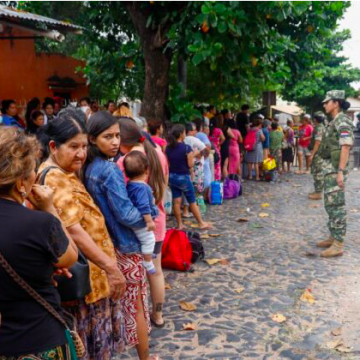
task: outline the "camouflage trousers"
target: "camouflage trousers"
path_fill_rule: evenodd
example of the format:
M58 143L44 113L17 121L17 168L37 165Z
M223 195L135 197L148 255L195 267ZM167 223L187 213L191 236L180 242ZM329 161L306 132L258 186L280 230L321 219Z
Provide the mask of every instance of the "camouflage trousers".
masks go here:
M345 194L344 190L340 188L337 184L337 173L331 172L333 173L325 173L324 178L324 201L325 209L327 213L329 218L328 222L328 226L331 236L336 240L343 243L346 233L346 217L345 198ZM344 172L344 183L347 178L347 172Z
M323 159L318 155L316 153L311 164L311 174L313 175L315 192L318 193L322 193L324 188L324 184L323 163Z

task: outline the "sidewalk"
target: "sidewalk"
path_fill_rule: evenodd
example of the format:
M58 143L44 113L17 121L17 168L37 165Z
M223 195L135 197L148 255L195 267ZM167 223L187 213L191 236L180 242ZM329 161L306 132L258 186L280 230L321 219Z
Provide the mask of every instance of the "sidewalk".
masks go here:
M310 250L320 253L314 246L317 241L327 236L326 217L322 201L309 201L306 196L312 189L312 175L285 175L282 182L274 185L268 183L247 181L244 185L244 195L240 198L228 201L222 206L210 206L207 219L213 222L216 228L208 233L221 235L204 240L207 259L222 259L226 261L212 265L202 262L195 265L195 273L165 272L166 282L172 288L167 290L164 317L167 323L165 328L153 330L151 334L151 352L156 353L163 359L272 359L312 360L317 359L360 359L360 253L358 244L360 212L360 183L359 173L353 171L347 184L348 233L344 257L335 259L325 259L305 255ZM181 310L178 303L182 301L196 305L197 309L191 312ZM316 300L314 304L299 299L307 288ZM283 323L277 323L272 318L277 313L287 318ZM197 330L182 330L186 323L194 324ZM123 359L129 358L133 351L118 358ZM236 222L241 217L249 222Z

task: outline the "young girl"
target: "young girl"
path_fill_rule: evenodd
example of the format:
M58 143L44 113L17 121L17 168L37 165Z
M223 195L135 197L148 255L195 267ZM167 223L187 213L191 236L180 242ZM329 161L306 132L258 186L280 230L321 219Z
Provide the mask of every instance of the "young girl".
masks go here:
M145 155L138 151L132 151L124 158L124 167L126 175L129 179L127 186L128 195L133 204L139 211L142 215L147 226L139 229L134 229L134 231L141 244L141 249L144 259L143 265L149 274L154 274L156 270L152 261L152 255L154 251L155 243L155 236L153 232L155 229L155 225L153 218L157 217L158 212L150 186L146 183L149 173L149 164Z
M174 203L174 213L177 223L179 229L184 229L185 227L182 221L181 210L182 194L184 194L189 204L190 209L197 221L200 229L208 229L212 227L211 224L204 222L199 211L196 201L194 187L191 180L190 171L194 164L194 153L189 145L187 145L183 142L185 138L185 128L182 124L177 124L172 127L168 137L168 145L166 149L166 153L169 163L170 170L169 183L172 192Z

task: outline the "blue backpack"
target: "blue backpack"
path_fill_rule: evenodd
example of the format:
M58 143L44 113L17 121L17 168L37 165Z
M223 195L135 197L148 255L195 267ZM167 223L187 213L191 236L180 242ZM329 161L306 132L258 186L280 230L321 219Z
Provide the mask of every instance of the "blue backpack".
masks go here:
M212 183L211 181L210 187L209 200L210 204L215 205L221 205L223 202L223 185L222 183L217 181L213 181Z

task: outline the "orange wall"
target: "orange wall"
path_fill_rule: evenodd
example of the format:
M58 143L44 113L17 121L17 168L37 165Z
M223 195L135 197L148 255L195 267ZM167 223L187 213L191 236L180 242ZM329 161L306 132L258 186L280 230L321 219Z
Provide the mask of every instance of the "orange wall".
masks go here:
M85 84L85 80L80 74L76 74L75 71L78 66L83 66L84 62L77 60L73 58L57 54L35 54L34 41L33 39L20 40L0 40L0 99L15 99L22 111L26 102L35 97L39 97L42 102L46 96L53 97L56 90L50 90L46 80L55 74L60 77L72 77L77 83L84 84L76 86L75 90L69 90L72 100L76 100L82 97L88 95L88 89ZM23 31L13 29L13 36L27 36L30 34Z

